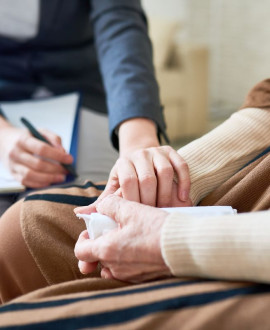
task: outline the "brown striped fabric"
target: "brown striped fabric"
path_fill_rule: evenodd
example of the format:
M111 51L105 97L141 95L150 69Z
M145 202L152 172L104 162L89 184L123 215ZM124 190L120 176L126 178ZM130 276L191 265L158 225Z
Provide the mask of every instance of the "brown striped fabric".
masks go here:
M214 205L229 205L236 209L238 213L265 210L270 209L270 150L267 149L263 154L234 175L223 184L212 192L202 200L200 204L201 206Z
M50 189L29 195L25 200L21 212L21 227L23 236L31 254L49 285L86 277L80 273L78 267L78 261L74 254L74 247L78 237L81 232L86 229L84 221L76 217L73 211L74 207L87 205L94 202L104 189L106 183L94 184L91 182L87 182L82 186L74 186L63 188ZM97 271L91 275L91 277L100 275Z
M239 330L256 329L264 330L269 329L270 287L260 284L212 281L204 281L193 279L171 279L136 285L124 286L121 282L98 279L85 279L72 281L42 289L26 295L0 307L0 329L100 329L175 329L188 330L235 329Z

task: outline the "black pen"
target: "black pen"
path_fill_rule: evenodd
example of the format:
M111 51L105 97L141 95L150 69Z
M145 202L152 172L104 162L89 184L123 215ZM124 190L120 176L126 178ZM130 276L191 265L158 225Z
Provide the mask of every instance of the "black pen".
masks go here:
M43 135L39 133L35 127L26 119L23 117L20 119L22 123L26 126L32 135L39 140L44 142L50 145L52 144L43 136ZM78 176L73 166L71 165L61 163L61 167L62 166L71 174L75 177L77 177Z

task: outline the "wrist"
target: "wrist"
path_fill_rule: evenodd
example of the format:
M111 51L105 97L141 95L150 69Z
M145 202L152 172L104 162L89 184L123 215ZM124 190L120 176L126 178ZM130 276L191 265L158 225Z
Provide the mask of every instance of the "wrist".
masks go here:
M119 128L119 137L120 155L124 155L127 153L140 149L144 148L157 147L160 145L157 135L157 129L156 125L152 120L144 118L135 118L122 122Z

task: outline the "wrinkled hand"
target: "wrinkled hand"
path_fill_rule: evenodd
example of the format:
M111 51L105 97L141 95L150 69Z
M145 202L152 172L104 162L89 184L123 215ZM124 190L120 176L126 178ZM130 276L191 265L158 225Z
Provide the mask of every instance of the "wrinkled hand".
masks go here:
M97 204L97 208L98 212L108 216L115 220L118 224L118 229L113 230L102 236L94 240L89 239L87 231L82 232L75 246L75 254L79 261L79 269L84 274L90 273L96 269L98 261L102 266L101 276L104 278L112 278L132 282L138 282L172 275L163 260L161 253L160 239L162 226L168 213L160 209L125 200L115 195L110 195Z
M66 153L61 144L61 139L55 134L45 130L39 130L50 142L52 146L35 138L26 130L13 127L11 125L1 128L0 135L0 154L1 160L9 169L15 178L25 186L33 188L40 188L48 186L53 183L63 182L65 180L66 170L59 163L71 164L73 160L72 156Z
M188 165L178 153L174 149L169 146L162 146L136 150L132 153L118 159L111 172L105 189L96 202L86 207L79 208L77 212L89 214L96 211L96 204L105 197L110 194L116 193L125 199L142 203L146 205L161 207L191 206L191 203L189 199L190 181Z

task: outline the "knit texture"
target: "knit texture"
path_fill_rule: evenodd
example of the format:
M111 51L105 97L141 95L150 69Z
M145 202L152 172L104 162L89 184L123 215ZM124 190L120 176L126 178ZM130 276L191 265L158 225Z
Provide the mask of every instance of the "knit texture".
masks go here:
M236 280L250 280L266 282L270 283L270 266L269 262L270 242L270 211L262 211L257 214L253 213L244 213L237 216L223 216L208 218L199 218L187 217L186 215L174 214L169 215L162 231L163 252L163 256L172 273L176 276L191 276L213 278Z
M178 150L179 154L186 160L189 166L191 181L191 192L190 196L194 205L198 204L200 200L228 179L243 166L259 154L265 149L270 146L270 111L254 108L249 108L238 111L222 124L207 134Z

